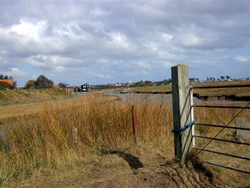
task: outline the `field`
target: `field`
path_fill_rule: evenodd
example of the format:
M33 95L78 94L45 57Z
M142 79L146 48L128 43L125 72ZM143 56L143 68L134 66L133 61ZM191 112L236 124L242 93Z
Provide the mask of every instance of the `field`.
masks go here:
M193 156L187 164L183 164L174 158L173 136L172 129L173 125L172 114L172 107L160 98L153 105L145 95L139 104L135 98L128 98L126 102L120 101L113 97L90 94L65 100L49 101L28 104L4 106L0 108L11 108L8 112L11 116L5 115L0 119L4 133L1 137L0 150L0 184L7 187L168 187L245 187L250 186L248 175L203 164L200 159L211 159L215 162L229 165L246 170L250 169L250 165L248 161L237 160L221 156L217 157L209 154L203 153ZM215 117L214 112L226 125L238 112L229 109L225 110L218 109L213 112L208 109L195 109L195 122L220 124L219 120ZM212 142L209 148L235 154L249 156L249 149L242 146L237 147ZM137 125L137 144L134 143L132 127L131 106L134 105ZM197 127L196 132L201 135L214 136L219 130L203 127ZM220 138L234 139L233 133L226 129L221 133ZM28 110L21 114L14 109L22 106ZM249 111L245 111L238 117L247 117L250 123ZM197 139L197 146L202 147L207 141ZM240 103L236 105L246 105Z
M239 100L243 98L248 99L249 99L250 95L250 87L240 87L241 84L242 85L250 85L250 80L245 80L243 81L231 81L204 83L199 83L191 84L191 86L196 87L216 86L223 86L238 85L239 87L237 88L225 88L205 89L194 89L194 93L199 95L200 97L205 98L212 98L212 99L216 98L223 99L227 98ZM171 93L172 89L170 84L166 86L159 86L140 88L135 89L132 91L139 93Z

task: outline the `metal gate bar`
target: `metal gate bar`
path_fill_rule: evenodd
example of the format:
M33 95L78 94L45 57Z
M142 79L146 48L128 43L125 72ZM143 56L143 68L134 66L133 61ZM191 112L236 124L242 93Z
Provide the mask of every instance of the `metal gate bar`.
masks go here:
M227 126L222 125L208 124L199 123L195 123L194 125L205 126L217 127L222 128L236 129L241 130L245 130L250 131L250 128L243 127L239 127Z
M246 157L239 156L226 153L216 151L205 149L200 148L196 147L193 148L197 150L204 151L214 153L227 156L238 158L248 160L250 160L250 158Z
M217 138L209 137L198 135L193 135L193 137L207 139L213 140L220 141L228 142L236 144L249 145L250 147L250 143L242 142L235 141L231 140L221 139Z
M201 151L198 154L203 151L209 152L221 155L238 158L241 159L250 160L250 158L246 157L239 156L221 152L205 149L209 143L213 140L218 141L222 141L237 144L248 145L244 147L249 147L250 143L246 143L237 141L225 140L226 139L215 138L226 128L230 129L241 130L250 131L250 128L244 127L237 127L229 126L232 122L242 111L246 109L250 109L248 106L250 102L249 100L246 106L229 106L219 105L217 106L209 105L203 100L201 98L198 93L196 95L206 104L204 105L194 105L191 107L196 107L209 108L220 121L223 124L224 124L218 117L212 109L212 108L223 109L227 108L230 109L241 109L239 113L227 124L223 125L216 125L210 124L200 123L196 123L193 125L206 126L221 128L222 130L212 138L210 137L197 135L193 135L193 137L195 137L203 139L208 139L210 140L206 146L202 148L195 147L194 149L199 150ZM246 85L238 85L218 86L214 86L192 87L192 89L206 89L225 88L237 88L250 87L250 85L244 84ZM205 163L232 170L248 174L250 174L250 171L243 170L215 163L207 161L204 161Z
M217 166L228 169L240 172L248 174L250 174L250 171L247 171L235 168L222 165L215 163L214 163L207 161L203 161L206 163L212 165Z
M205 105L192 105L192 107L196 107L211 108L224 108L239 109L250 109L250 107L236 106L219 106Z

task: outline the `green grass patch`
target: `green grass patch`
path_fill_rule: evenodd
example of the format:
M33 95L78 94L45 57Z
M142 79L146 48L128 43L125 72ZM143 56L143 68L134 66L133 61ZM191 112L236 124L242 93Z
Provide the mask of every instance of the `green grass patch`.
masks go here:
M5 101L7 101L8 98L6 96L3 91L0 91L0 100Z
M59 89L49 88L47 89L31 89L5 90L1 90L0 97L0 104L3 105L21 104L25 104L29 103L46 101L51 100L65 99L63 98L66 97L71 98L69 97L73 95L70 93L68 93Z

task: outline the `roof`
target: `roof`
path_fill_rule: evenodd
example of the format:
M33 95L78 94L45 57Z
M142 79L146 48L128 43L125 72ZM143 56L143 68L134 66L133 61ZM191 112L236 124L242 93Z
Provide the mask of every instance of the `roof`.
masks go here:
M61 86L62 85L64 85L66 87L70 87L70 85L66 83L62 83L64 82L57 84Z
M13 86L13 80L11 79L0 79L0 82L4 82L9 84Z
M60 88L60 86L58 85L53 85L53 88Z

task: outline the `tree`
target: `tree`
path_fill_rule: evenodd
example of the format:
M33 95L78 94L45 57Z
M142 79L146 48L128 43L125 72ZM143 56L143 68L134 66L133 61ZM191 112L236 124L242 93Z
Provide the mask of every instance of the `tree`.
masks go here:
M221 76L221 80L224 80L226 78L223 76Z
M0 77L0 79L13 79L13 77L11 76L1 74Z
M30 80L28 81L27 81L24 87L26 89L33 88L31 87L35 88L36 84L36 80Z
M190 83L194 83L196 79L194 78L189 78Z
M17 88L17 81L14 81L13 83L13 87L16 88Z
M168 79L164 79L163 82L164 86L165 85L169 84L169 80Z
M227 75L226 78L228 80L232 77Z
M53 87L54 83L53 81L49 79L42 75L40 75L37 79L36 83L36 87L41 88L49 88Z
M144 84L144 86L152 86L153 85L152 81L145 81Z

